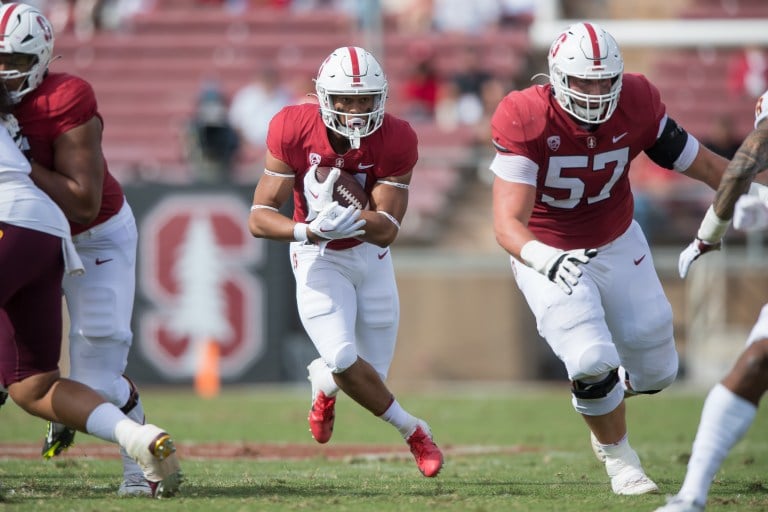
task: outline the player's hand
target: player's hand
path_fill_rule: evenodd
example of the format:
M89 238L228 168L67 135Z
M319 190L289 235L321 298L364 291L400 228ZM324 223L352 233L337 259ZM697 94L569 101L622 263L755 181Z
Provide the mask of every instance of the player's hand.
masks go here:
M578 266L589 263L590 259L597 255L597 249L575 249L567 251L560 251L549 259L542 273L551 281L558 285L567 295L571 295L573 287L577 285L582 274L582 270Z
M759 230L768 227L768 205L759 198L751 195L742 195L737 201L735 205L733 220L733 224L736 229L747 231Z
M713 243L708 243L696 237L681 253L679 257L678 268L680 277L685 278L693 262L701 256L701 255L714 250L719 250L721 247L721 242Z
M304 193L308 207L307 220L311 221L325 208L333 202L332 196L334 185L340 174L340 169L333 167L326 180L322 183L318 182L316 176L317 163L309 168L304 177Z
M29 150L29 145L27 140L22 133L17 118L11 114L6 114L0 117L0 124L5 127L11 137L19 149L23 152Z
M361 214L360 210L351 205L346 208L339 206L337 202L333 202L318 213L316 218L312 222L307 225L310 231L323 240L319 243L322 255L329 240L352 238L365 234L365 231L361 228L365 225L366 221L360 218Z

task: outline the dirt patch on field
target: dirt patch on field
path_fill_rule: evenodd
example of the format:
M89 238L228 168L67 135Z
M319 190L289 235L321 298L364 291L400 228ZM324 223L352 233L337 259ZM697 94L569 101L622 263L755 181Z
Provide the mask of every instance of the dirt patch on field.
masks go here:
M230 459L291 460L313 458L340 459L395 459L412 457L407 447L398 445L345 444L327 445L288 443L224 443L192 444L178 443L177 449L180 456L185 459ZM466 456L492 454L509 454L538 451L537 448L519 445L514 446L453 446L441 447L446 456ZM106 459L119 457L117 447L109 444L84 444L75 445L58 457L65 458L73 458L84 457ZM33 459L41 457L39 444L22 444L0 443L0 459Z

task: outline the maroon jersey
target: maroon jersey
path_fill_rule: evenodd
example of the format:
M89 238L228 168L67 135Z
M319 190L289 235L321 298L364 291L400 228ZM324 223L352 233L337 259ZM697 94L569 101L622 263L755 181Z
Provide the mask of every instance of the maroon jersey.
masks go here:
M274 116L270 123L266 143L268 149L273 156L289 165L296 173L294 188L294 210L293 219L298 222L306 222L307 206L303 191L304 187L303 181L305 173L312 165L336 167L354 175L369 195L378 179L405 174L412 170L418 159L417 136L410 124L386 113L382 125L374 134L361 138L360 149L352 149L342 155L338 155L331 145L317 104L306 103L284 108ZM331 242L328 247L334 249L342 249L358 245L359 241L350 239Z
M579 125L556 102L550 86L533 86L521 91L513 91L502 100L491 119L493 142L513 154L527 157L538 165L536 201L528 227L544 243L564 250L604 246L626 231L633 218L634 205L628 175L630 163L639 153L651 147L655 143L665 107L656 88L642 75L625 73L619 103L612 117L591 132Z
M62 73L50 73L38 87L24 96L14 110L14 114L18 120L22 132L29 142L31 158L50 170L56 172L54 165L54 142L62 134L85 123L95 116L100 118L94 92L89 83L77 77ZM104 167L105 172L100 210L95 220L89 224L70 223L73 236L105 221L117 213L123 205L124 197L121 186L110 173L105 160Z

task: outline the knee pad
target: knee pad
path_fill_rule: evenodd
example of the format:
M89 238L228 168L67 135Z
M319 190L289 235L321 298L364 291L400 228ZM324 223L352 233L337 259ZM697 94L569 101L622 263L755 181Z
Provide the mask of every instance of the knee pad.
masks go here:
M591 382L586 382L582 379L572 381L572 390L573 398L572 400L575 410L581 414L592 416L597 416L606 414L614 410L622 402L624 395L623 387L619 385L618 369L613 369L598 380L590 379Z
M670 386L676 380L678 369L678 360L675 352L675 357L667 359L664 363L658 366L644 372L627 372L626 376L631 387L631 391L636 394L655 394Z
M333 373L340 373L346 370L356 362L358 358L358 353L353 343L346 342L342 345L338 351L334 355L332 360L325 360Z

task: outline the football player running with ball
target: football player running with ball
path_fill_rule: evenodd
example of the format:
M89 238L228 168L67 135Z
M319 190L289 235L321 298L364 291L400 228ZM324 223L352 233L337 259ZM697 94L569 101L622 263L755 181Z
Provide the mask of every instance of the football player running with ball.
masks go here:
M625 396L657 393L674 382L679 366L673 335L672 310L655 271L649 246L639 224L633 220L633 199L628 175L631 161L643 150L656 164L716 187L728 162L707 149L667 115L658 90L642 75L625 73L621 52L614 38L595 23L582 22L574 24L556 37L548 53L549 83L509 93L498 106L492 118L492 136L497 152L492 164L494 227L498 243L510 254L515 279L536 318L538 330L565 367L570 380L573 406L589 427L594 453L604 463L614 494L635 495L659 491L657 486L645 473L638 456L629 443L625 412Z
M53 58L54 36L50 23L37 9L22 3L6 3L0 7L0 77L15 103L13 111L27 144L24 149L31 160L31 179L57 203L69 220L74 244L87 272L80 278L64 276L63 284L70 320L69 344L70 378L94 388L137 423L144 423L144 411L135 386L124 374L132 341L131 318L134 300L136 251L138 237L134 218L120 185L110 173L101 146L103 123L92 87L85 81L70 74L49 72L48 67ZM139 466L122 449L123 481L118 490L119 496L152 495L152 490ZM73 442L74 431L60 424L50 422L42 453L47 459L59 453Z
M388 84L382 68L372 54L359 47L341 47L332 52L321 65L315 82L319 105L308 103L284 108L271 119L266 142L266 168L255 190L249 221L250 232L257 237L290 242L290 259L297 285L296 295L300 318L319 355L308 367L313 399L308 421L313 438L321 444L329 441L334 426L336 397L339 389L376 416L393 425L405 439L423 476L436 477L443 464L443 455L434 442L428 424L405 411L384 383L393 357L399 321L399 300L389 246L396 238L407 207L409 182L418 157L416 134L408 123L384 112ZM332 189L340 172L352 173L368 194L369 209L345 208L332 199ZM336 167L322 184L314 171L319 167ZM277 211L293 197L293 219L288 218Z
M698 512L704 510L709 490L715 475L733 446L744 436L755 419L760 400L768 388L768 305L765 304L747 339L747 346L741 353L729 373L711 389L705 401L682 489L656 512ZM768 90L757 101L755 129L748 135L734 156L726 170L715 197L700 226L696 239L680 256L680 273L684 278L691 263L708 249L719 248L722 237L730 224L731 216L736 228L750 231L768 228L768 195L766 187L752 182L756 175L768 167Z

